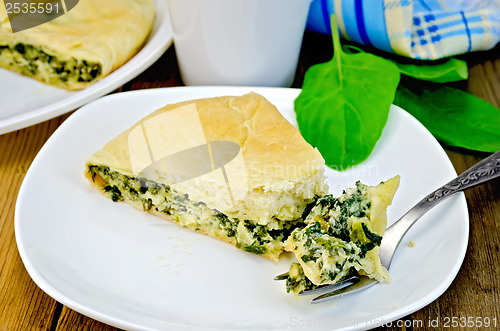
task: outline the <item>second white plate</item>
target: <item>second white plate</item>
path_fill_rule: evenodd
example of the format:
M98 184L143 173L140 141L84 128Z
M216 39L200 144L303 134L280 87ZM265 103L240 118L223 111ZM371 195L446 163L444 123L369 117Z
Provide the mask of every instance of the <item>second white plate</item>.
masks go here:
M73 110L88 102L112 91L134 78L155 62L167 49L171 45L173 36L167 5L165 1L155 0L156 12L155 23L151 34L141 51L121 67L94 84L80 91L69 91L44 84L30 78L0 68L0 97L2 101L0 108L0 134L2 134L33 125L58 116Z
M147 114L166 104L196 98L226 95L240 95L253 90L269 99L294 124L293 102L300 90L271 88L192 87L134 91L107 96L88 104L72 115L51 137L32 164L21 187L16 207L15 228L19 251L28 272L41 289L60 302L77 311L96 319L121 328L146 330L189 329L242 329L249 330L309 328L322 329L367 329L403 317L433 301L446 290L458 272L466 251L468 235L468 214L464 196L460 194L450 198L424 216L410 231L398 250L390 270L393 284L380 284L361 293L344 297L328 303L311 306L309 297L298 298L286 293L284 283L273 281L275 275L287 271L292 259L285 256L278 264L237 249L225 243L178 226L173 223L137 210L124 203L114 203L89 186L82 174L85 160L108 141ZM438 143L422 125L400 108L392 107L387 125L379 142L368 160L346 172L328 171L328 181L335 194L359 180L374 185L397 174L401 175L402 181L393 203L389 208L389 222L395 221L424 196L456 175L451 163ZM411 249L407 244L410 239L416 243Z

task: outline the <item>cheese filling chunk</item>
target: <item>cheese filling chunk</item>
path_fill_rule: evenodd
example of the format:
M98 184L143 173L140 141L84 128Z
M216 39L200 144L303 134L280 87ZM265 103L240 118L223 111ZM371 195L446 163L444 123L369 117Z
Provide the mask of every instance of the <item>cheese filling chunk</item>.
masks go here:
M353 275L364 275L382 282L391 282L390 276L386 268L381 265L379 254L379 248L387 222L386 208L391 204L394 195L399 185L399 175L389 180L373 187L357 182L355 188L345 190L341 196L336 198L331 195L326 195L318 198L305 220L306 227L294 229L284 244L286 250L294 253L298 262L291 265L287 282L287 290L297 293L303 290L312 289L320 285L333 284Z
M70 90L76 90L84 88L104 77L122 65L137 53L150 33L153 25L155 14L155 8L152 0L80 0L76 6L65 14L46 23L21 31L13 33L11 29L5 6L0 6L0 67L17 72L54 86Z

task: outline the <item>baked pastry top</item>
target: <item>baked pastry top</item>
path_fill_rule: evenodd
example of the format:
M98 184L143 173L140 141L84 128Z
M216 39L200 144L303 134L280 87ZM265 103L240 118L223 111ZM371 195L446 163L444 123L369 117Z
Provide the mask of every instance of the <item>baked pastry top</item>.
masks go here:
M244 249L276 260L283 249L282 244L296 223L300 221L306 208L317 196L326 194L327 188L324 182L324 161L319 152L305 141L296 128L289 123L271 103L257 93L250 93L243 96L229 96L188 101L165 106L146 117L108 143L88 159L86 166L86 175L94 185L114 200L124 200L140 208L171 219L185 226L217 237ZM229 148L221 148L225 143Z
M82 89L104 77L122 65L138 52L150 33L153 25L155 14L155 8L152 0L80 0L74 8L65 14L51 21L23 31L13 33L10 26L8 17L4 6L0 6L0 67L8 69L58 87L70 90Z

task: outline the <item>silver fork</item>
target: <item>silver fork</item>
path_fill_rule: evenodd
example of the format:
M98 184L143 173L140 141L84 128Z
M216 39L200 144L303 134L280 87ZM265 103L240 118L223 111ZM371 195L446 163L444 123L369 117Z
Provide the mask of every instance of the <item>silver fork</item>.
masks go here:
M385 231L380 248L380 259L383 266L389 269L392 259L397 248L407 232L425 213L444 200L455 193L471 188L489 181L500 176L500 150L467 170L457 177L428 195L419 202L402 217ZM362 291L376 284L376 281L365 276L355 276L331 285L323 285L311 290L301 291L297 295L307 295L323 291L329 292L312 299L311 303L318 303L345 295ZM287 278L288 274L284 273L275 277L275 280L283 280Z

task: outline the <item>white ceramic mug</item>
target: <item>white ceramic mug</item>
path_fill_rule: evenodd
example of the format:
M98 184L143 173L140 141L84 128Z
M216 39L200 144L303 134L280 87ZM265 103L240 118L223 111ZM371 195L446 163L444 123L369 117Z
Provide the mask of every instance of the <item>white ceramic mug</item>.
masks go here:
M311 0L167 0L172 24L174 42L182 79L185 85L235 85L258 86L278 86L289 87L294 79L309 7Z

